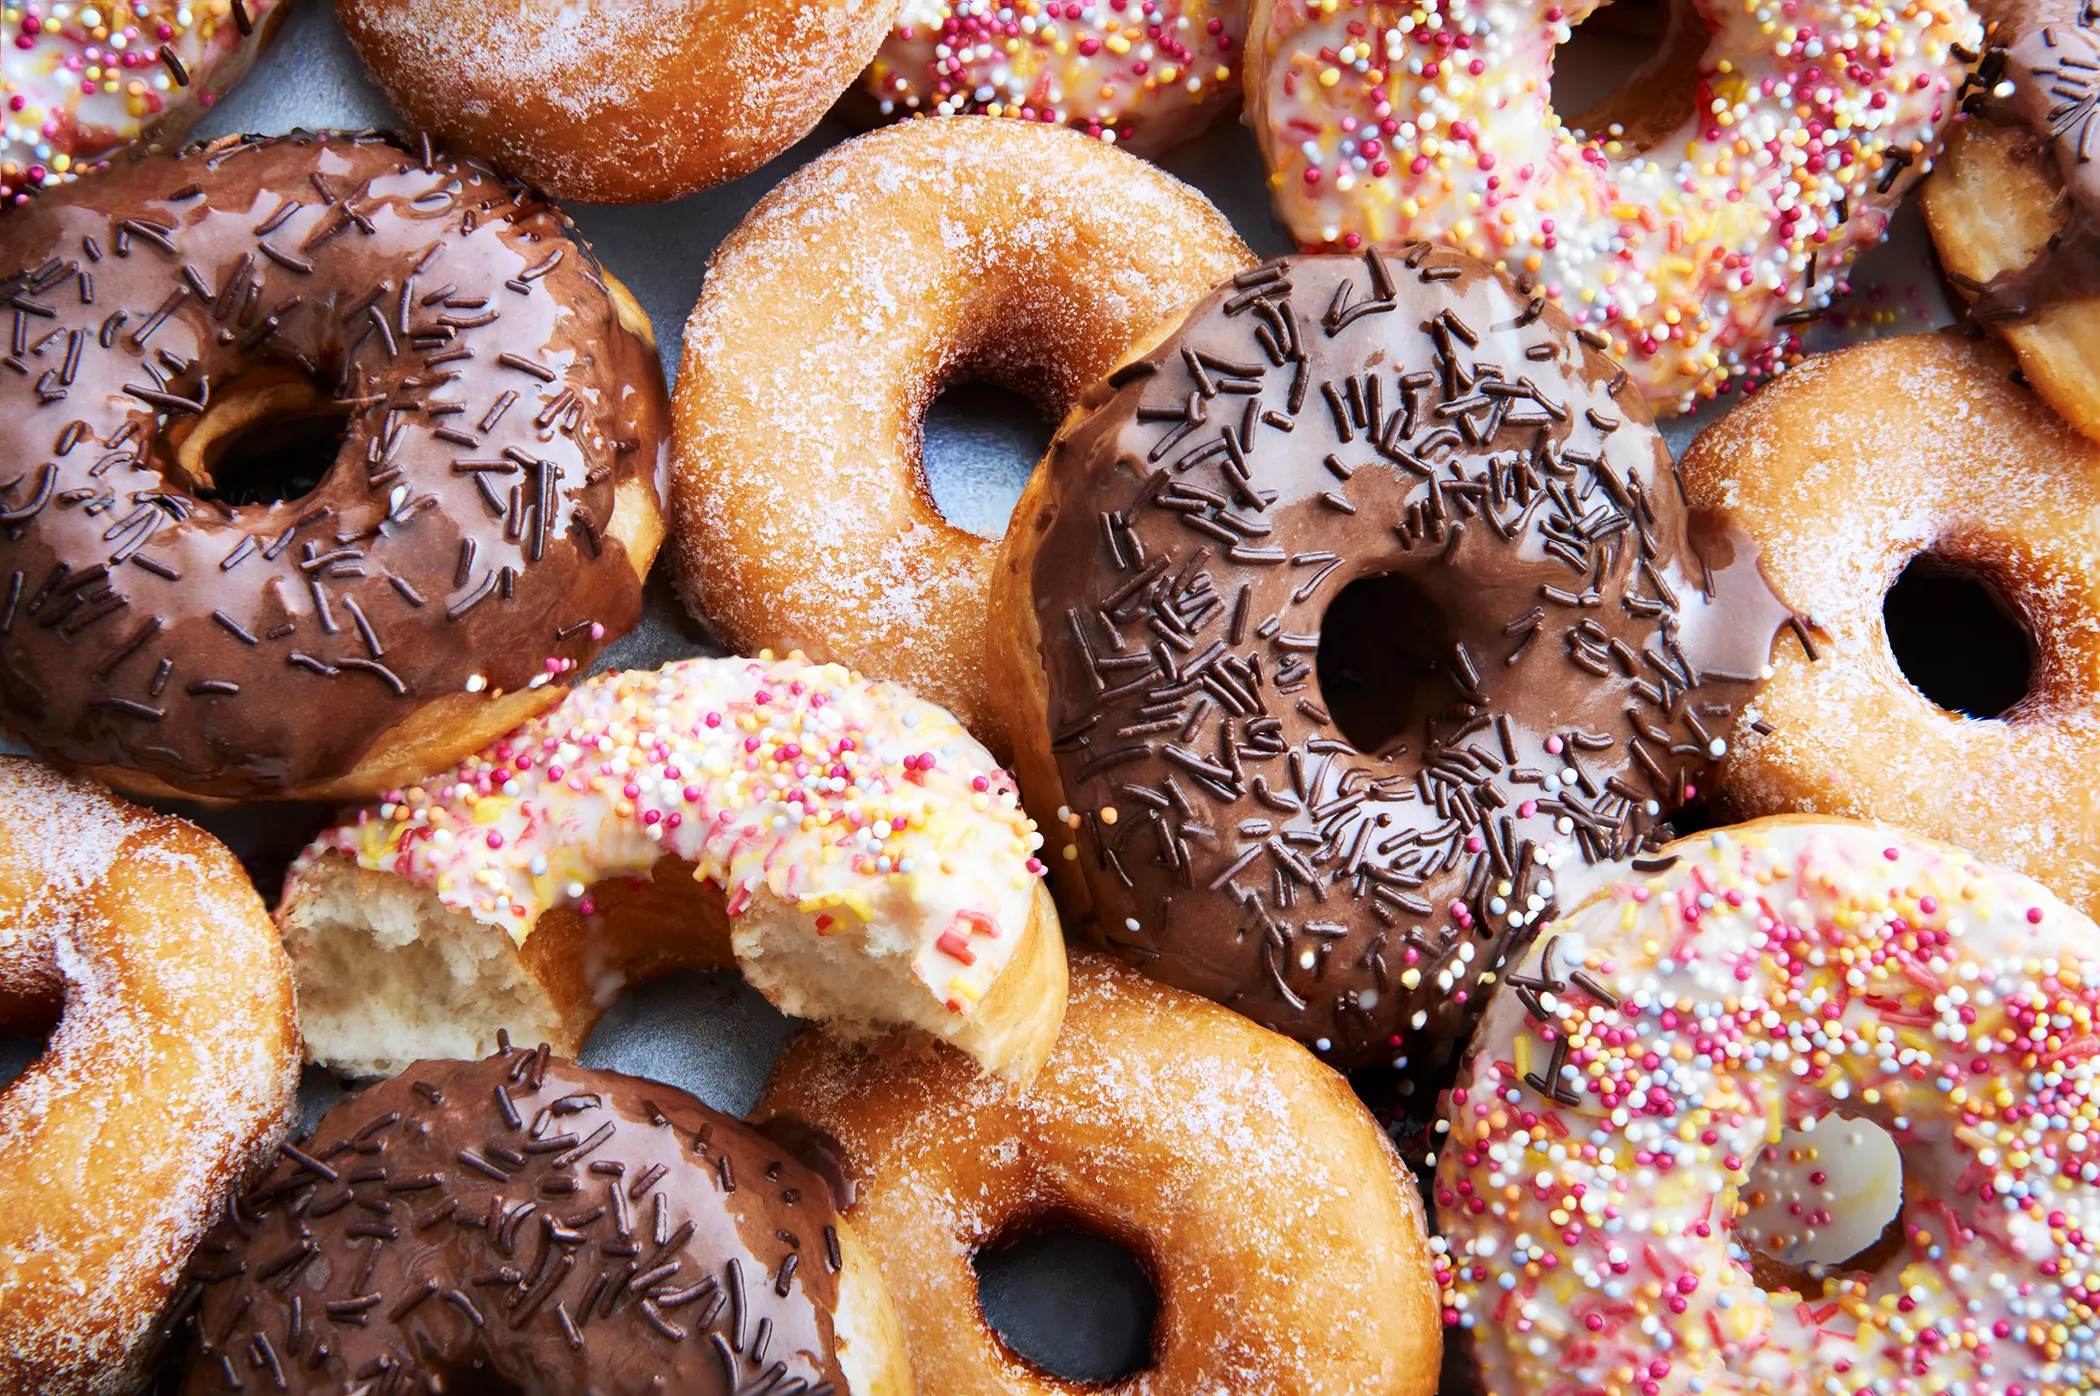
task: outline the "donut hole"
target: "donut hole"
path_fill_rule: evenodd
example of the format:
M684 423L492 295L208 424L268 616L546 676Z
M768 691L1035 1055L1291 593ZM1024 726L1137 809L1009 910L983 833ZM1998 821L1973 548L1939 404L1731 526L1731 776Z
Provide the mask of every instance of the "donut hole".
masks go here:
M244 375L218 391L202 416L176 420L164 433L174 476L194 496L232 508L299 501L317 490L342 452L352 420L351 412L319 385L289 371L271 368Z
M1029 476L1048 449L1053 430L1043 411L1028 396L993 384L960 381L944 389L922 415L920 452L921 468L930 494L943 517L954 526L988 539L1001 538Z
M1462 698L1457 678L1451 671L1455 632L1443 606L1407 574L1387 573L1358 578L1336 594L1323 616L1315 659L1322 700L1344 737L1359 751L1378 754L1426 729L1430 721Z
M1010 1351L1034 1367L1066 1381L1106 1385L1147 1369L1153 1362L1153 1337L1159 1295L1140 1259L1113 1238L1086 1228L1069 1216L1050 1214L1009 1229L973 1257L983 1318Z
M1901 1245L1904 1166L1900 1149L1886 1130L1869 1120L1829 1115L1809 1130L1787 1130L1759 1156L1737 1198L1741 1211L1734 1238L1751 1252L1751 1271L1765 1290L1821 1296L1826 1278L1879 1271Z
M1563 124L1579 137L1619 140L1621 155L1637 154L1652 147L1692 118L1698 90L1698 60L1709 34L1690 5L1669 0L1607 0L1575 27L1568 41L1555 48L1550 99Z
M47 1046L46 1038L0 1034L0 1092L4 1092L15 1079L43 1054Z
M1981 719L2003 718L2030 694L2037 651L2024 618L1992 579L1954 559L1923 553L1909 563L1885 597L1883 613L1889 647L1903 676L1929 701L1947 711Z

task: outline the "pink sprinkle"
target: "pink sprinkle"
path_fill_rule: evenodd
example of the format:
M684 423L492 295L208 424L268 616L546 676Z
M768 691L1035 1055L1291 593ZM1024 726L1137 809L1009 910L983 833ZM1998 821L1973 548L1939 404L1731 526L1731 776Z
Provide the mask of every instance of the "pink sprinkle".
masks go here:
M2026 918L2030 924L2040 924L2043 919L2043 910L2037 906L2027 909Z
M710 728L716 728L720 726L722 721L721 713L711 712L705 716L705 725Z
M594 914L597 908L593 900L585 898L578 905L578 910L582 916L588 917Z
M486 836L487 846L492 849L501 849L504 845L504 839L500 832L492 830Z

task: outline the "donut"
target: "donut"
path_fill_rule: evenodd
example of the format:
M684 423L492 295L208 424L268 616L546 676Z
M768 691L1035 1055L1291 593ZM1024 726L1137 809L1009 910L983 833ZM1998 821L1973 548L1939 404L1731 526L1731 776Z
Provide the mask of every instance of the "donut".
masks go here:
M304 1395L499 1390L518 1396L644 1396L649 1393L909 1396L901 1336L878 1270L838 1212L824 1177L748 1126L672 1087L509 1046L481 1062L426 1061L339 1104L233 1206L190 1265L178 1310L192 1312L183 1396L266 1390Z
M533 0L461 4L454 0L337 0L336 14L372 80L410 121L494 159L556 197L599 203L648 203L678 198L752 172L809 133L875 54L899 0L761 0L726 7L697 0L589 0L553 6Z
M502 1029L537 1034L571 1054L624 985L677 969L739 968L781 1010L851 1032L882 1024L914 1024L959 1046L987 1069L1025 1078L1039 1067L1057 1033L1065 999L1064 943L1035 852L1042 845L1010 779L948 713L897 688L794 656L695 660L587 679L564 703L451 769L352 814L320 835L291 867L279 916L296 973L310 1057L351 1075L387 1075L421 1055L474 1055Z
M235 799L364 797L454 761L553 702L600 649L638 619L642 578L661 536L656 476L667 447L667 402L646 319L555 210L524 185L414 138L307 136L225 139L176 155L140 155L42 196L0 221L0 283L12 340L0 368L0 533L0 719L43 755L137 793Z
M1069 1024L1041 1075L1025 1090L976 1078L961 1058L894 1039L857 1047L799 1034L778 1062L752 1117L769 1130L785 1125L832 1148L855 1197L846 1211L896 1298L919 1389L951 1396L1053 1396L1075 1388L1018 1358L984 1322L972 1259L1045 1224L1068 1223L1115 1239L1138 1257L1160 1298L1150 1366L1117 1389L1163 1396L1259 1391L1268 1396L1431 1396L1442 1351L1431 1259L1416 1185L1346 1081L1296 1046L1198 998L1150 983L1099 954L1073 956Z
M1753 539L1774 589L1803 621L1802 638L1775 647L1772 676L1742 715L1712 786L1719 808L1732 818L1798 812L1888 821L1970 848L1979 856L2038 879L2090 915L2100 910L2100 793L2067 774L2100 755L2100 547L2090 522L2100 508L2100 451L2008 379L2015 365L2003 347L1944 334L1884 339L1811 360L1749 399L1698 437L1680 462L1692 503L1725 510ZM1884 610L1889 592L1913 565L1965 579L1988 593L2020 633L2030 666L2023 700L1994 718L1943 709L1911 683L1892 648ZM1965 663L1963 640L1950 629L1933 642L1955 665Z
M1739 379L1771 374L1799 356L1798 327L1818 318L1856 254L1880 242L1897 203L1932 161L1956 104L1960 45L1976 46L1980 29L1961 0L1854 5L1802 0L1780 16L1763 6L1694 5L1710 39L1666 45L1664 68L1635 77L1596 130L1568 130L1550 105L1554 50L1595 7L1589 0L1512 5L1466 0L1422 8L1385 1L1256 0L1249 17L1247 103L1281 218L1305 248L1391 247L1413 237L1449 244L1496 265L1567 309L1581 332L1626 365L1655 413L1683 412Z
M225 1190L268 1156L291 1121L300 1060L290 968L264 908L238 862L223 845L190 824L123 803L101 789L9 755L0 759L0 1034L49 1035L43 1054L0 1090L0 1389L35 1396L129 1396L148 1376L157 1320L194 1248L218 1218Z
M39 189L74 178L134 144L176 142L244 76L291 9L290 0L124 0L118 6L27 1L0 9L0 35L9 50L0 71L0 209L24 202Z
M988 583L998 545L944 521L925 482L919 451L923 411L949 384L990 380L1030 397L1053 422L1136 341L1253 260L1225 220L1201 195L1154 168L1072 131L986 117L930 118L871 133L827 152L774 189L715 252L688 328L674 403L678 434L671 483L674 576L689 608L712 621L733 650L795 649L901 683L950 710L1002 757L1010 744L987 693L982 666Z
M2007 340L2035 392L2086 435L2100 437L2100 383L2089 361L2100 330L2100 174L2091 164L2092 69L2100 66L2100 18L2079 5L2024 0L1987 7L1996 24L1962 106L1968 115L1951 128L1939 175L1921 186L1921 206L1946 275L1968 302L1970 315Z
M1906 1391L2060 1393L2088 1390L2097 1364L2092 1235L2100 1220L2089 1131L2096 1116L2092 1024L2100 998L2100 931L2038 884L1944 845L1848 821L1773 819L1686 839L1629 868L1548 930L1492 999L1461 1081L1447 1096L1436 1187L1447 1322L1465 1336L1484 1389L1511 1396L1579 1390L1609 1396L1744 1393L1786 1396ZM1768 1292L1755 1279L1738 1231L1765 1154L1789 1133L1813 1143L1853 1119L1887 1130L1902 1158L1901 1230L1892 1254L1840 1269L1813 1290Z
M1086 397L1024 493L996 578L988 652L1030 807L1055 844L1046 858L1071 922L1157 979L1228 1004L1346 1068L1389 1062L1427 1080L1459 1046L1502 962L1550 916L1561 880L1641 847L1700 787L1783 622L1740 530L1687 511L1664 447L1627 372L1580 342L1564 314L1469 257L1421 243L1404 253L1291 257L1240 275Z
M1027 0L995 7L987 0L907 0L860 84L883 118L981 113L1072 127L1137 154L1154 155L1202 132L1239 97L1245 0L1106 0Z

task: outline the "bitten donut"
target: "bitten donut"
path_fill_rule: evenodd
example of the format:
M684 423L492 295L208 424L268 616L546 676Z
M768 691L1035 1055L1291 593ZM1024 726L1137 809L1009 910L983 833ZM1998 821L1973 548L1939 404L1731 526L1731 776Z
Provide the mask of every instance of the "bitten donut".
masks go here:
M907 0L860 84L884 118L979 113L1066 125L1135 153L1152 155L1200 133L1239 98L1246 0L1024 0L995 7L990 0Z
M740 968L782 1010L844 1029L912 1023L954 1043L987 1069L1025 1078L1043 1062L1066 1001L1063 941L1035 853L1042 843L1009 778L945 711L835 666L790 660L702 659L589 679L563 704L458 765L324 831L292 868L279 916L296 968L309 1055L343 1072L385 1075L420 1056L477 1053L503 1029L538 1035L572 1053L623 985L677 969Z
M1948 277L1969 301L1971 315L2010 343L2035 391L2083 433L2100 438L2100 375L2093 369L2100 328L2100 166L2095 166L2093 115L2100 88L2100 14L2062 0L2022 0L1986 6L1996 23L1963 105L1969 116L1951 129L1939 174L1921 188L1921 207Z
M525 186L413 138L227 138L177 155L138 156L41 197L0 221L0 290L10 342L0 362L0 522L0 718L43 754L138 793L240 799L361 797L440 768L558 699L577 672L639 616L641 583L662 534L656 482L667 440L667 402L646 319L555 210Z
M1817 317L1857 253L1880 242L1896 204L1931 162L1956 105L1957 45L1976 46L1981 30L1962 0L1877 0L1865 5L1809 0L1779 12L1762 5L1692 4L1709 43L1670 46L1669 66L1683 58L1683 75L1649 72L1629 89L1651 94L1606 104L1618 121L1595 132L1569 131L1551 106L1554 50L1595 7L1591 2L1468 0L1424 8L1391 0L1256 0L1249 19L1247 100L1281 217L1304 247L1392 246L1412 237L1450 244L1527 280L1568 311L1581 333L1625 363L1654 412L1683 412L1741 376L1766 374L1799 354L1792 328Z
M1475 1039L1470 1070L1446 1100L1436 1195L1446 1275L1446 1320L1465 1334L1485 1390L1515 1396L1582 1390L1609 1396L1828 1396L1905 1391L2059 1394L2090 1390L2100 1359L2094 1328L2100 1165L2092 1156L2100 1109L2091 1056L2100 991L2100 928L2029 879L1992 868L1958 850L1865 824L1768 819L1682 841L1629 870L1550 929L1496 995ZM1835 1134L1847 1119L1885 1128L1901 1153L1900 1240L1806 1292L1767 1292L1754 1275L1738 1231L1765 1152L1788 1131Z
M910 1396L902 1339L878 1269L838 1213L825 1177L749 1127L672 1087L510 1047L481 1062L427 1061L340 1104L233 1207L193 1261L177 1303L191 1351L184 1396L267 1390L305 1396L502 1390L512 1396L741 1396Z
M175 143L242 78L290 11L292 0L126 0L108 5L29 2L0 9L0 39L8 49L0 70L0 209L23 202L38 189L74 178L135 143Z
M825 154L775 189L716 251L687 333L675 404L679 430L672 486L675 573L688 607L715 622L733 649L794 648L903 683L950 710L1002 757L1009 741L986 691L982 665L988 580L997 544L946 523L926 486L919 455L921 416L946 385L986 379L1027 395L1054 421L1139 338L1253 260L1223 217L1199 194L1151 166L1069 130L983 117L925 119L869 134Z
M2014 364L2002 347L1950 335L1886 339L1815 359L1788 374L1702 433L1680 462L1693 503L1726 510L1755 540L1773 587L1809 624L1806 649L1790 639L1775 648L1773 674L1741 721L1714 785L1720 805L1740 817L1795 812L1887 820L1963 846L2041 881L2090 914L2100 907L2100 790L2077 774L2100 757L2100 536L2100 451L2009 380ZM1982 586L2024 636L2027 696L1996 717L1940 708L1911 683L1891 646L1885 612L1889 591L1913 564ZM1958 638L1945 633L1932 641L1961 662Z
M0 1091L0 1388L27 1396L129 1396L145 1379L155 1323L193 1249L218 1217L224 1193L267 1156L292 1118L299 1052L289 963L245 872L226 847L187 823L130 806L85 782L65 779L19 757L0 757L0 1034L50 1034L43 1054Z
M1017 1357L983 1321L972 1258L1043 1224L1070 1222L1115 1238L1139 1257L1160 1297L1150 1366L1116 1387L1145 1396L1192 1396L1257 1391L1269 1396L1429 1396L1436 1388L1442 1338L1417 1186L1346 1082L1294 1045L1200 999L1149 983L1101 956L1075 955L1069 1025L1037 1082L1023 1091L976 1078L961 1059L892 1041L849 1048L806 1034L791 1041L753 1115L769 1130L785 1125L831 1146L855 1194L847 1213L896 1297L919 1389L951 1396L1052 1396L1074 1388Z
M608 203L660 202L681 197L754 171L808 133L875 54L899 0L747 0L730 6L698 0L596 0L550 5L534 0L462 4L455 0L336 0L336 14L372 79L411 121L485 154L559 198Z
M1577 340L1564 315L1470 258L1420 243L1404 254L1289 258L1241 275L1203 302L1178 329L1090 392L1024 493L995 583L989 663L1017 745L1023 789L1053 845L1046 857L1074 924L1156 978L1226 1003L1348 1068L1382 1060L1430 1074L1456 1050L1500 965L1552 912L1560 879L1636 849L1701 786L1783 623L1745 537L1712 516L1688 515L1663 444L1624 371Z

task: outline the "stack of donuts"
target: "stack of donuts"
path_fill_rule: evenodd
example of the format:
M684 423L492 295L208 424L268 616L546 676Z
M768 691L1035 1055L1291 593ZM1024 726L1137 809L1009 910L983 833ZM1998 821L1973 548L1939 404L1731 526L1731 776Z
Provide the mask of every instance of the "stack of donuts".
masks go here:
M43 1043L0 1093L0 1387L37 1396L205 1393L994 1396L1078 1389L988 1319L980 1262L1047 1227L1101 1234L1133 1255L1159 1299L1144 1358L1113 1389L1186 1396L2066 1395L2100 1389L2100 843L2100 547L2099 17L2046 0L1674 5L1622 91L1564 119L1551 92L1591 6L1319 0L769 0L755 7L337 0L332 38L318 0L0 1L0 734L0 1031ZM732 1051L768 1072L754 1103L610 1068L592 1033L631 987L682 971L729 972L800 1026L778 1051L738 1016ZM929 408L975 382L1027 398L1055 432L994 537L951 523L928 480ZM361 59L390 118L369 130L239 132L218 111L289 21ZM656 287L580 205L686 199L728 222L679 338L658 340ZM1943 330L1840 342L1863 263L1915 188L1950 308ZM1276 227L1222 211L1150 158L1194 141L1197 160L1265 173ZM1252 142L1204 133L1241 98Z

